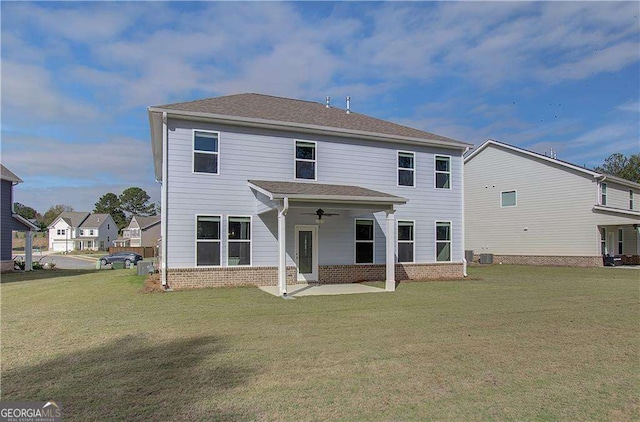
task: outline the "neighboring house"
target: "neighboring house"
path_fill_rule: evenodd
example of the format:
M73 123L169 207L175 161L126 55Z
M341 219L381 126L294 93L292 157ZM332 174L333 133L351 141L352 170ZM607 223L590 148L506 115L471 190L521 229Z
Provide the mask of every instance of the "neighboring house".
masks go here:
M25 239L25 270L32 270L32 242L33 232L39 230L37 226L19 215L13 212L13 186L23 182L23 181L8 169L4 165L0 164L0 181L1 181L0 194L0 272L11 271L14 269L12 252L12 232L17 231L26 232Z
M465 247L476 254L493 253L495 262L549 265L602 266L604 255L640 255L639 225L640 221L640 184L594 171L553 158L492 140L488 140L464 159L465 194Z
M155 247L158 240L161 236L161 231L160 216L133 216L127 228L123 229L121 237L114 241L114 246L125 247Z
M49 232L49 250L66 252L76 250L106 250L117 237L118 229L112 217L108 214L93 214L85 212L63 212L48 226Z
M318 103L256 94L240 94L189 102L150 107L149 114L156 178L162 182L162 245L160 265L163 285L178 288L244 284L278 285L280 293L285 295L288 283L306 282L341 283L368 280L385 280L387 290L395 290L395 280L463 277L463 194L462 157L470 144L352 112Z

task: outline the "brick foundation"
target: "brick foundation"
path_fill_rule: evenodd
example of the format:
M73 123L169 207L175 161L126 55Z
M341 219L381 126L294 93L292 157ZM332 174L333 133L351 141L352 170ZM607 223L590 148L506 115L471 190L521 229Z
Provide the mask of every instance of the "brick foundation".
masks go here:
M574 267L603 267L603 262L602 257L598 256L543 256L521 255L498 255L494 254L493 259L494 264L502 263L505 264L526 265L539 266L551 266ZM479 255L474 255L474 262L478 262L479 258Z
M221 268L183 268L169 269L167 273L167 281L170 287L176 290L193 288L235 286L276 286L278 279L278 267L247 267ZM322 284L340 284L367 281L384 281L386 273L385 265L323 265L319 266L318 282ZM437 264L397 264L395 270L396 281L423 279L448 279L463 278L463 263L439 263ZM295 267L287 267L287 284L292 285L297 284Z
M0 272L6 272L13 271L14 269L14 261L12 260L9 260L5 261L0 261Z

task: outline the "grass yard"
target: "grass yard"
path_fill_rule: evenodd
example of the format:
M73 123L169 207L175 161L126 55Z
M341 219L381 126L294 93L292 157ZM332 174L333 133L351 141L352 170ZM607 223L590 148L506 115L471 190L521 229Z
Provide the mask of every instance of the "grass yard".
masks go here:
M141 294L142 280L131 271L39 271L31 281L23 274L2 275L1 324L2 401L53 400L62 404L65 420L360 420L638 420L640 416L640 271L619 269L579 269L494 266L469 269L473 280L423 283L401 283L396 293L309 297L286 301L252 288L209 289L168 293Z

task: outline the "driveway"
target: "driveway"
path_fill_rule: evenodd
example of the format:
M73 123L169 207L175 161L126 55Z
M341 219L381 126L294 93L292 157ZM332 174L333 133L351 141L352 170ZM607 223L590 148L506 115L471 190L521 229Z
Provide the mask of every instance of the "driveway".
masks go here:
M96 260L92 260L88 258L71 255L49 254L45 252L42 256L38 253L33 253L33 261L35 262L40 261L43 265L46 263L55 262L56 268L67 269L95 269L96 265ZM20 254L21 255L24 259L24 254Z

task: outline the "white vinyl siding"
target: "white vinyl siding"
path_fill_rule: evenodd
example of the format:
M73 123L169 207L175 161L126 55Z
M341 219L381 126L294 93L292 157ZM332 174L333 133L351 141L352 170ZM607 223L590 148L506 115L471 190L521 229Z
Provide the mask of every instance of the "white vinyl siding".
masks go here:
M415 184L426 188L409 189L397 186L397 151L402 149L400 145L382 142L285 132L183 121L169 118L168 146L169 166L167 183L169 220L167 238L167 256L169 268L189 268L195 266L196 243L194 239L196 215L223 215L225 231L227 216L252 216L251 229L251 266L278 266L277 212L258 213L259 203L253 190L248 187L247 180L272 180L293 181L295 173L295 141L306 138L316 143L316 176L321 183L358 186L406 198L408 204L396 206L396 220L415 220L416 239L433 239L434 221L452 221L455 228L462 223L462 152L438 147L416 146L414 150L416 166L423 170L415 172ZM376 264L385 264L386 215L382 209L365 209L354 211L324 207L325 211L341 214L327 218L318 232L319 265L353 265L355 261L354 240L354 217L374 219L374 260ZM219 175L213 178L208 174L192 173L192 134L193 130L219 131L222 142ZM303 214L314 210L291 207L286 217L286 240L287 266L295 265L294 228L296 224L313 225L316 216ZM435 155L451 156L451 189L438 191L437 198L433 196ZM415 263L435 263L435 244L430 240L415 243ZM462 230L454 230L453 235L453 262L461 262L463 257ZM223 233L221 249L222 265L226 265L228 245ZM313 181L302 179L301 183Z

